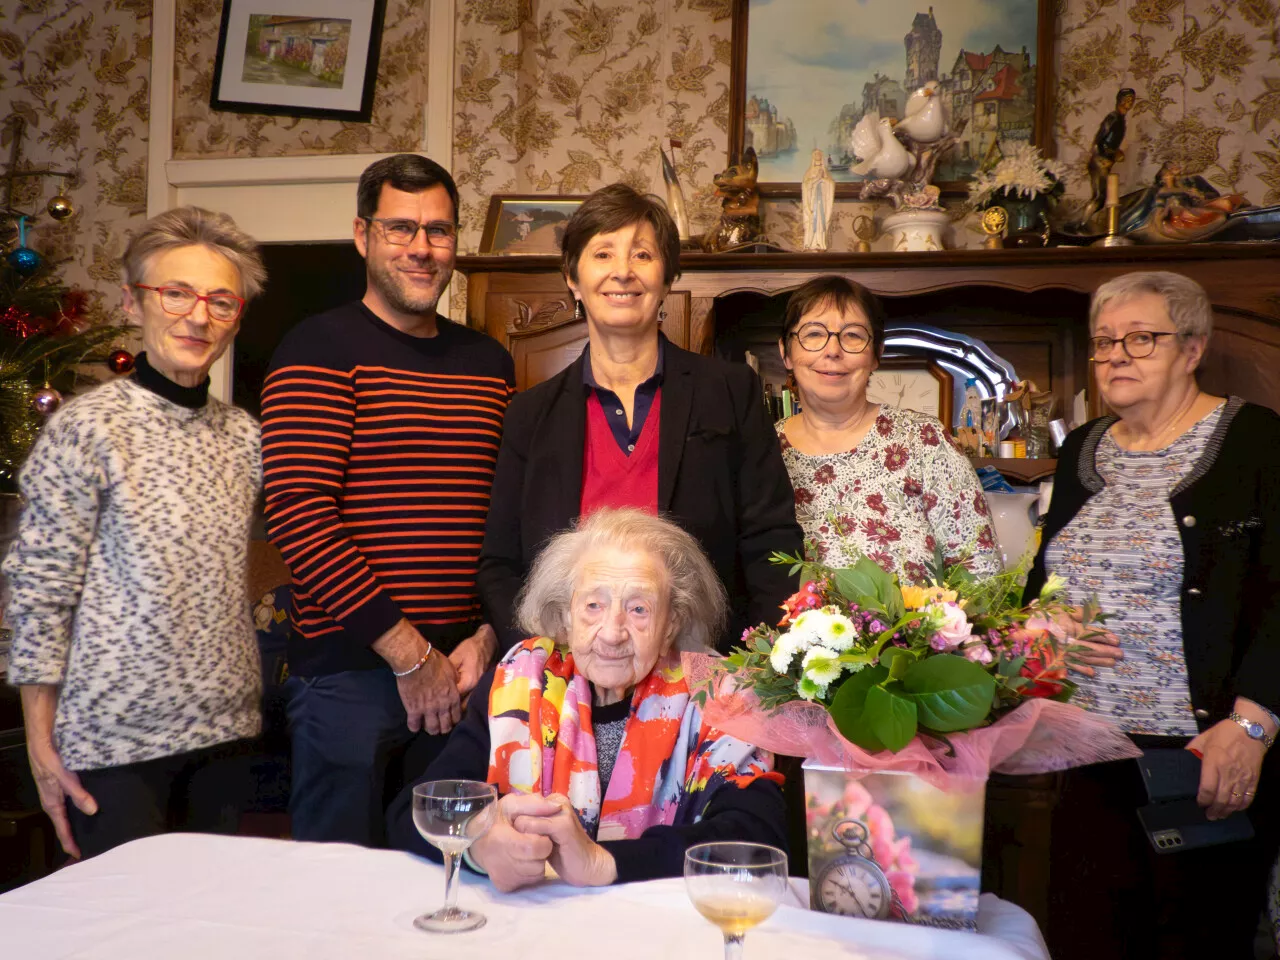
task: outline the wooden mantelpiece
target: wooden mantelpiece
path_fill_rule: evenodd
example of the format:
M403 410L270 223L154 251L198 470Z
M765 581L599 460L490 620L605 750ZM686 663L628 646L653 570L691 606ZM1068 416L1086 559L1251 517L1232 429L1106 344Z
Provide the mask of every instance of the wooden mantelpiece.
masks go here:
M1207 244L1000 250L972 249L924 253L810 253L685 254L681 262L682 272L667 303L668 320L664 329L675 343L709 353L716 336L711 312L717 298L744 290L771 294L790 289L817 275L834 272L856 280L894 304L898 299L933 294L950 301L948 294L972 287L963 298L971 314L982 310L982 287L1023 294L1069 291L1074 296L1063 300L1071 314L1055 317L1038 336L1039 363L1048 364L1048 376L1065 397L1082 386L1087 372L1082 353L1086 298L1102 281L1135 270L1174 270L1202 283L1214 304L1217 329L1201 375L1207 390L1226 390L1280 408L1280 244L1262 243ZM535 383L579 342L585 330L570 331L573 305L559 273L559 257L459 256L456 268L468 277L468 321L510 347ZM1025 323L1034 324L1045 304L1043 297L1025 312ZM552 354L543 350L544 336L557 339ZM1001 322L1006 332L1011 326L1007 310Z

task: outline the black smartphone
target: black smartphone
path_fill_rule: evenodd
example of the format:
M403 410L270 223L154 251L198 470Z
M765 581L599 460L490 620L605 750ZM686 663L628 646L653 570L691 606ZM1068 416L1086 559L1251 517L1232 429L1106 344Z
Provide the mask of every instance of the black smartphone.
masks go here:
M1251 839L1254 831L1246 813L1242 811L1220 820L1211 821L1196 801L1201 773L1201 760L1186 749L1155 749L1146 751L1138 761L1150 803L1136 812L1157 853L1170 853Z
M1153 803L1182 799L1194 799L1198 792L1201 772L1201 761L1196 755L1185 749L1149 749L1138 760L1149 801Z
M1254 831L1246 813L1241 811L1219 820L1209 820L1201 806L1192 798L1155 803L1141 808L1136 812L1150 840L1157 853L1171 853L1252 839Z

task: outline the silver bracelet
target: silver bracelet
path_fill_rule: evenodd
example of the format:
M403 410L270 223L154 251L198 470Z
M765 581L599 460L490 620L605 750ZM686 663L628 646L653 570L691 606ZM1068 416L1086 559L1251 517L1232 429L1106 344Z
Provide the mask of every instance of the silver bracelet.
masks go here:
M397 672L393 670L393 676L399 678L407 676L419 670L427 661L433 651L433 646L427 641L427 651L412 667L402 672Z

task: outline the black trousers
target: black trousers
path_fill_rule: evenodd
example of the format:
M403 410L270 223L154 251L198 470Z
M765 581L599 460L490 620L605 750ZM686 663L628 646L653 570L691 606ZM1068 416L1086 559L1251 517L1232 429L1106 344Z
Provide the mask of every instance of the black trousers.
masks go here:
M1277 817L1280 812L1280 756L1268 756L1263 765L1257 795L1248 812L1256 834L1253 840L1157 855L1135 812L1148 801L1136 760L1127 760L1066 771L1061 795L1052 815L1048 929L1044 933L1053 960L1177 960L1184 957L1199 960L1252 960L1252 944L1267 892L1269 873L1280 847ZM1181 747L1188 738L1135 737L1141 747Z
M92 816L81 813L71 802L67 804L73 835L85 859L135 839L176 831L184 831L231 834L236 831L241 812L247 807L252 789L250 742L242 740L137 763L77 772L83 787L97 800L98 812Z

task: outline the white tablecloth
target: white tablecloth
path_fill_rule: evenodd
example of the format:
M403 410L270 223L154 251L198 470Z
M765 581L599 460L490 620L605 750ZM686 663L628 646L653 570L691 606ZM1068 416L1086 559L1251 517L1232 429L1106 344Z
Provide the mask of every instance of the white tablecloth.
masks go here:
M681 878L585 890L555 882L511 895L499 894L486 879L463 873L458 905L482 910L490 920L482 930L454 935L423 934L412 926L413 918L443 900L443 868L409 854L350 846L190 834L175 834L136 841L0 896L0 956L107 960L303 958L319 960L517 957L522 960L720 959L721 933L693 910ZM830 916L808 910L804 881L793 880L795 899L746 936L746 959L799 958L806 960L898 960L904 958L999 960L1047 960L1048 955L1033 919L1018 907L984 894L978 935Z

